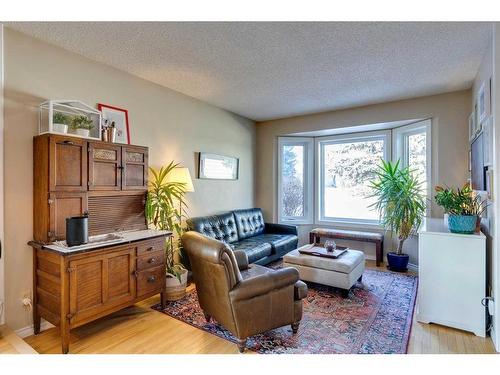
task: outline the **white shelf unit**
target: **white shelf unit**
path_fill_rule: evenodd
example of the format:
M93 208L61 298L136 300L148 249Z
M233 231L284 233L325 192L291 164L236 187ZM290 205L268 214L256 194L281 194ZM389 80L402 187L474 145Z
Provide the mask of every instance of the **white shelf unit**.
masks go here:
M442 219L434 219L426 218L419 231L419 285L416 317L419 322L428 323L435 323L472 332L477 336L486 337L486 310L481 301L486 297L486 237L482 232L470 235L451 233L444 224Z

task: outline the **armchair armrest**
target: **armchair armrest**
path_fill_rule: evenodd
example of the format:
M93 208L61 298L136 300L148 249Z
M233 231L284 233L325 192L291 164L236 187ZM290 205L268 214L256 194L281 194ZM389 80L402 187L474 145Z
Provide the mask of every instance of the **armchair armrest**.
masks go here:
M248 256L247 255L244 251L240 250L235 250L237 251L233 251L239 270L245 270L249 268Z
M230 298L232 302L247 300L251 298L266 294L274 290L280 289L289 286L293 286L299 279L299 272L295 269L290 267L267 273L243 280L234 287L229 293Z
M272 223L265 223L265 232L267 233L282 234L287 234L298 235L297 228L297 226L293 225L288 225Z

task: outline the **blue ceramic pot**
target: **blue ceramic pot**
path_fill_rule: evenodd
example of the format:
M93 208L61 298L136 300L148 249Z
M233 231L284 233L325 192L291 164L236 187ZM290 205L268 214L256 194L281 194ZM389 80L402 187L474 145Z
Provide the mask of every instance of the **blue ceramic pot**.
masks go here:
M405 254L398 255L397 253L391 252L387 254L388 268L393 271L400 272L408 271L407 270L407 268L409 260L409 255Z
M448 220L448 225L450 232L454 233L469 234L473 234L476 228L477 216L475 215L449 215Z

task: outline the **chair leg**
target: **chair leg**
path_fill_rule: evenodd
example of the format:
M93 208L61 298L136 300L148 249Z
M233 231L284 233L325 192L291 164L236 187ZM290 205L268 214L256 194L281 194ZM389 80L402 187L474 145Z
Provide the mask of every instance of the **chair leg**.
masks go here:
M299 322L295 322L291 324L291 326L293 334L296 334L298 331L300 323L300 320Z
M358 278L358 282L362 282L362 279L363 275L362 275Z
M204 312L204 316L206 320L207 323L210 323L212 318L210 315Z
M239 339L238 337L237 342L238 348L240 353L244 353L246 348L247 340L248 339Z

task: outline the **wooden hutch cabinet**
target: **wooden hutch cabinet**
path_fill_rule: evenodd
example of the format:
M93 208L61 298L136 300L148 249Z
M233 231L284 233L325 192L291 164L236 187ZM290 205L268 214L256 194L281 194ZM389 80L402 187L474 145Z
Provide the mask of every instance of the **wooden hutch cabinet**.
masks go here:
M148 159L148 149L144 147L93 141L75 137L46 134L34 137L34 240L30 244L34 250L33 262L34 328L35 334L39 334L41 318L61 327L62 353L68 353L70 330L161 292L164 305L165 273L164 243L172 233L147 229L144 211L147 187ZM67 217L89 215L89 236L119 232L121 238L111 244L97 243L75 248L64 248L52 242L65 239L65 221Z

